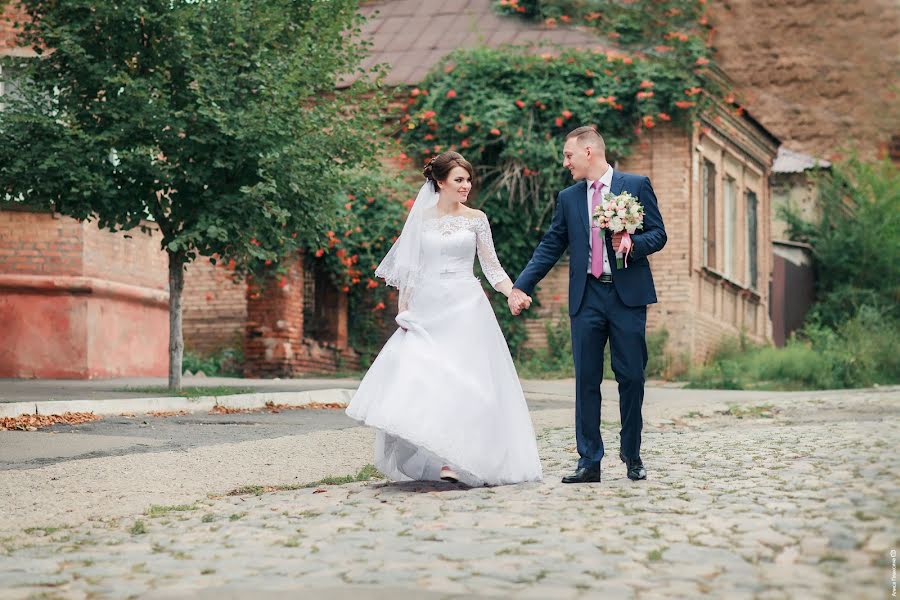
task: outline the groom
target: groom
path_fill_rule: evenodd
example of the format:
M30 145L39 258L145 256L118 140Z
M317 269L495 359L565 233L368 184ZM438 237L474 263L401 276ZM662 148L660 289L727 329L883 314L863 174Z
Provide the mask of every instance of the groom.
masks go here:
M602 380L604 349L608 339L611 346L611 365L619 386L621 429L620 459L626 464L629 479L638 480L647 478L640 456L644 370L648 361L645 334L647 305L658 301L647 256L662 249L667 239L654 192L647 177L615 171L606 161L604 140L593 127L580 127L567 134L563 152L563 163L577 183L559 193L556 210L550 226L529 262L516 281L508 302L511 312L516 315L529 307L535 286L555 264L565 250L569 249L569 308L576 379L576 441L580 459L574 473L563 478L563 483L600 482L604 448L600 433L600 385ZM643 228L631 236L633 244L625 269L616 268L615 253L623 236L598 229L590 216L605 193L619 194L625 191L636 197L645 210Z

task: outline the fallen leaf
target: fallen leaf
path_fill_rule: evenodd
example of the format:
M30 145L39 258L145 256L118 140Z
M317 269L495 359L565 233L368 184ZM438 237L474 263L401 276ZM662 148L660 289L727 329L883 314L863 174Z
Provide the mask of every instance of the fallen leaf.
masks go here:
M74 425L81 424L93 421L101 420L101 417L93 413L81 412L66 412L61 415L57 414L47 415L35 415L23 414L18 417L0 417L0 430L14 430L35 431L39 428L50 427L56 424L63 424Z
M268 401L265 406L254 408L232 408L217 404L211 409L209 414L228 414L265 412L276 413L287 410L324 409L346 409L347 403L311 403L303 405L276 404Z

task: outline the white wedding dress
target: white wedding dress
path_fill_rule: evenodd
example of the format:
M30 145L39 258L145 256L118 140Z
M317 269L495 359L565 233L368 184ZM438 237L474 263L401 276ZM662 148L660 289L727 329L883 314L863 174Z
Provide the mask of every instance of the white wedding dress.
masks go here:
M406 309L396 317L402 326L389 339L363 379L346 411L349 416L376 429L375 467L393 481L438 480L441 466L451 466L465 484L472 486L505 484L541 480L542 472L531 419L509 350L482 286L472 272L476 250L485 276L493 286L507 278L494 250L488 220L482 215L471 217L454 215L425 220L421 241L423 268Z

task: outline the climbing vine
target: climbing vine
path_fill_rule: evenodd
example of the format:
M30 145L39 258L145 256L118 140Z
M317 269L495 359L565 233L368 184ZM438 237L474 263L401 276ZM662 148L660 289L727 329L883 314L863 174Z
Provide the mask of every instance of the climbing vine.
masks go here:
M361 354L365 365L379 348L385 313L390 313L397 303L396 289L386 286L382 280L375 278L374 271L399 234L415 194L414 186L392 172L367 170L350 177L340 194L341 198L332 220L332 226L322 238L311 238L305 243L307 255L317 260L337 286L349 296L349 329L350 345Z
M523 268L551 218L556 193L572 183L570 175L561 165L561 151L566 133L579 125L596 124L603 135L610 159L625 157L641 133L668 122L690 126L700 108L712 98L704 89L704 67L623 50L593 51L568 51L557 54L539 54L525 48L477 49L456 51L433 69L420 86L409 91L400 120L400 137L414 157L423 160L449 149L457 150L475 165L480 188L473 204L484 209L490 218L499 257L513 278ZM494 298L495 310L514 350L525 338L522 320L510 318L501 298Z
M514 15L530 20L541 22L549 28L578 26L595 30L599 35L620 47L686 65L706 65L711 57L709 44L713 29L706 14L707 2L703 0L496 0L495 6L499 13Z

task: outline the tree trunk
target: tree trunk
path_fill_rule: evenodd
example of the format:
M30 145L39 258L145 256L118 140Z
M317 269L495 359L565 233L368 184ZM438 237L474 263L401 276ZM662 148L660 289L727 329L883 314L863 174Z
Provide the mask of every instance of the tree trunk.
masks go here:
M181 389L182 365L184 347L182 329L182 295L184 283L184 257L179 253L168 252L169 270L169 364L168 388L173 391Z

